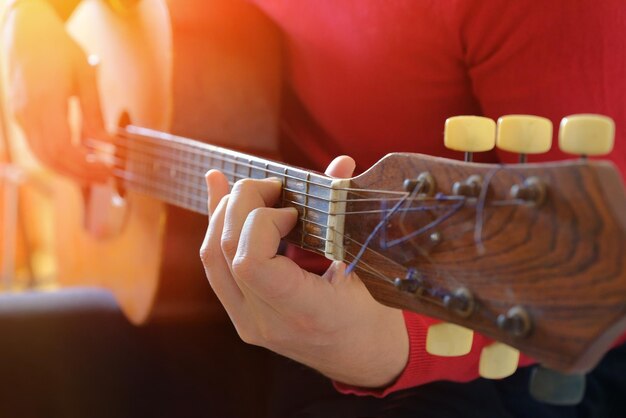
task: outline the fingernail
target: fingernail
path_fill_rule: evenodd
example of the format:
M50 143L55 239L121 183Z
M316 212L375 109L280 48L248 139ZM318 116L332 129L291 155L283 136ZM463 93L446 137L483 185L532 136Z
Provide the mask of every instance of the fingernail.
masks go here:
M268 181L281 184L281 185L283 184L283 180L277 177L269 177L264 180Z
M280 208L280 210L289 213L290 211L293 215L298 216L299 214L298 210L294 207L282 207L284 208Z

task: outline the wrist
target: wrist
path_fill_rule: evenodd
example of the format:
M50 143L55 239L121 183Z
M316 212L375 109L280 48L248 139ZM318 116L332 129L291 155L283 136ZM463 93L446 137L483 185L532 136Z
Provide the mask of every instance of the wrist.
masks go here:
M336 352L344 353L345 357L340 363L343 367L333 370L319 370L331 379L346 385L364 388L382 388L391 385L403 371L407 363L409 355L409 340L402 312L399 310L380 305L380 309L374 317L374 323L370 322L364 331L357 332L358 337L354 339L344 339L351 342L351 346L338 348Z

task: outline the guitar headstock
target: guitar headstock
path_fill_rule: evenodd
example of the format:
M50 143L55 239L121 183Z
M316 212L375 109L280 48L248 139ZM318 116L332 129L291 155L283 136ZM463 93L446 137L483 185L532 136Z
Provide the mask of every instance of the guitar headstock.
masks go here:
M585 159L537 164L490 165L412 154L389 154L365 173L352 179L346 197L343 257L361 276L374 296L383 303L439 318L446 322L430 328L426 349L433 354L452 356L466 354L471 349L472 333L464 328L477 331L498 341L483 351L479 373L485 377L502 378L516 371L519 349L551 369L571 373L586 372L594 366L626 326L626 198L620 174L611 163ZM552 126L547 119L525 116L513 116L500 119L498 125L484 118L455 119L448 121L446 143L449 147L470 152L485 150L497 143L499 147L522 154L545 152L551 146ZM611 119L590 115L565 118L560 130L560 147L566 151L588 155L607 153L612 148L614 127Z

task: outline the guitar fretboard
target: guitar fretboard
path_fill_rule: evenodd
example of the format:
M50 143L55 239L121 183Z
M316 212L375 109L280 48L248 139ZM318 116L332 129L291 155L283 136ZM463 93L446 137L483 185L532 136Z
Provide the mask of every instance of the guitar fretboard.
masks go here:
M295 207L299 212L299 223L287 238L291 242L313 251L324 253L330 205L332 179L320 174L280 163L177 136L131 125L119 130L116 138L117 158L118 163L115 172L123 187L133 191L149 195L167 203L198 213L207 214L207 194L204 176L209 169L219 169L232 185L239 180L248 178L257 179L276 177L282 181L283 187L277 207Z

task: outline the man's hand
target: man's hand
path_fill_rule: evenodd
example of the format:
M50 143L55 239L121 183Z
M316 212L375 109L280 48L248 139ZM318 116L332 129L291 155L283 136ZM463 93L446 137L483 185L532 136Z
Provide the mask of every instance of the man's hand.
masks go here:
M200 253L209 282L226 309L241 338L246 342L264 347L316 369L331 378L348 384L366 387L379 387L389 384L401 373L408 359L408 339L401 311L384 306L375 301L355 274L345 275L345 264L335 262L322 277L303 270L292 260L276 254L280 241L293 227L297 220L297 211L292 208L271 208L280 196L281 182L275 179L238 181L229 195L227 179L219 171L210 171L206 177L209 193L208 203L210 218L208 230ZM339 157L327 168L327 174L336 177L349 177L354 169L354 161L347 157Z
M9 9L3 34L8 63L8 83L7 90L10 106L29 143L32 150L39 160L52 168L81 182L103 182L110 176L110 170L102 163L93 160L93 155L81 141L87 138L106 140L107 136L103 124L94 68L89 65L84 52L65 30L64 23L49 3L41 0L22 0ZM68 109L70 97L78 97L82 115L82 129L79 143L72 143L72 134L68 120L69 114Z

